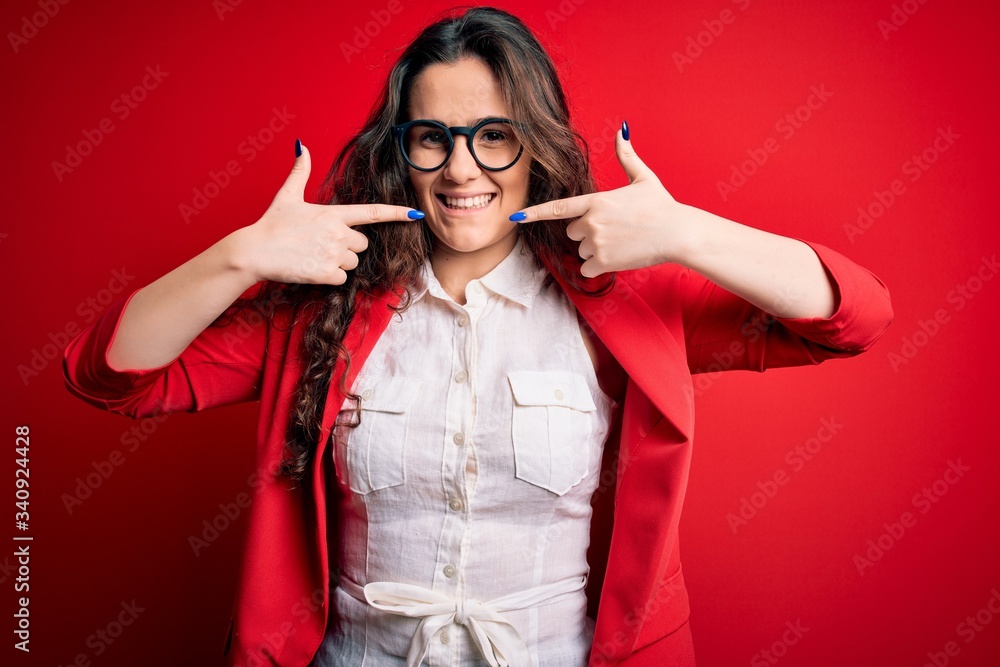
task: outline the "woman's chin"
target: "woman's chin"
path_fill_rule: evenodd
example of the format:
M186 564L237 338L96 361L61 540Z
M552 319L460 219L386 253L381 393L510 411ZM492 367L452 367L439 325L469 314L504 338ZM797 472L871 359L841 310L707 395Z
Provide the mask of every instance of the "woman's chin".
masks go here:
M465 253L473 253L498 244L508 237L514 238L516 234L516 227L507 221L506 223L509 228L508 234L504 234L494 226L490 230L466 229L453 229L438 230L432 228L438 243L456 252Z

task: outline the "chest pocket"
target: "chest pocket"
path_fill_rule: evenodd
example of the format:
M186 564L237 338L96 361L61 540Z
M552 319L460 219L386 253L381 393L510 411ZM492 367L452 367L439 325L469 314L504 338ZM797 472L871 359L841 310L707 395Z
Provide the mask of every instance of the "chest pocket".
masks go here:
M412 405L421 384L420 379L398 376L359 379L354 391L361 395L360 408L360 423L355 429L344 428L344 445L346 449L347 481L352 492L364 495L382 489L402 485L406 479L406 448Z
M512 431L516 477L561 496L585 477L588 471L593 412L596 407L585 378L578 373L555 371L521 371L507 374L513 396Z

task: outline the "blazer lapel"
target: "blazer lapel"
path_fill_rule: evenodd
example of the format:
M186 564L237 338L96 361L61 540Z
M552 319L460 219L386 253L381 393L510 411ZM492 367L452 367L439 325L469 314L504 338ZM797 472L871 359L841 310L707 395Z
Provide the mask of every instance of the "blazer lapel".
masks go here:
M664 322L620 272L616 278L617 287L608 295L601 297L587 296L572 288L550 263L542 261L564 290L571 301L619 362L630 378L666 419L670 421L679 433L690 441L693 434L694 413L693 390L684 350ZM563 266L568 270L573 270L573 257L567 257ZM607 304L614 301L613 315L609 315Z

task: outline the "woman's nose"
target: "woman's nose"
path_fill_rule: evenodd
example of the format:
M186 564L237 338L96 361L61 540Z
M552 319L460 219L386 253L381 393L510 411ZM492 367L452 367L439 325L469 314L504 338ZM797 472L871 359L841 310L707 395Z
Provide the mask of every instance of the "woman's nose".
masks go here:
M455 138L455 144L451 154L445 166L445 177L454 182L461 183L481 175L481 169L474 158L469 149L469 136L460 136Z

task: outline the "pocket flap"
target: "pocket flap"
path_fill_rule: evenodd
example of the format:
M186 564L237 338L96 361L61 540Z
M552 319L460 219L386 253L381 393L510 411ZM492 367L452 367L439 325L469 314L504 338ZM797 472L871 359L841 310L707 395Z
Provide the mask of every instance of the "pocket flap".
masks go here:
M354 393L361 394L360 409L393 413L402 413L406 411L416 396L422 383L421 379L399 376L387 378L375 378L360 380Z
M597 409L584 376L578 373L565 371L522 371L507 374L516 404L524 406L562 406L581 411L591 411Z

